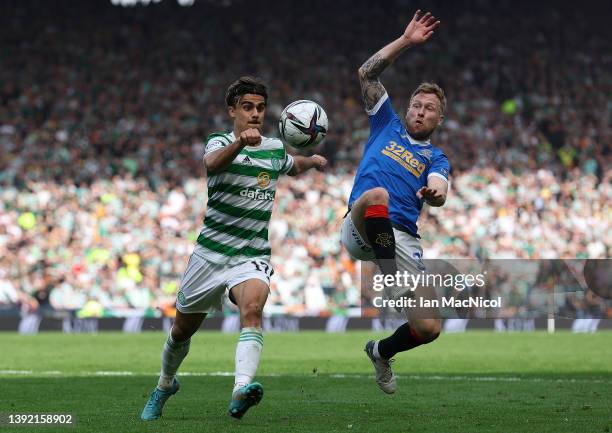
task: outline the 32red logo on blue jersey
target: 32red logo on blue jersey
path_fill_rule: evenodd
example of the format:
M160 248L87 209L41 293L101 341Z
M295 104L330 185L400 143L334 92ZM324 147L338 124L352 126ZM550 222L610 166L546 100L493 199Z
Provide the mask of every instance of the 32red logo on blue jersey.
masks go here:
M417 178L419 178L423 173L426 167L424 163L415 158L413 153L408 150L403 146L398 144L394 141L390 141L388 145L381 151L381 153L393 159L401 165Z

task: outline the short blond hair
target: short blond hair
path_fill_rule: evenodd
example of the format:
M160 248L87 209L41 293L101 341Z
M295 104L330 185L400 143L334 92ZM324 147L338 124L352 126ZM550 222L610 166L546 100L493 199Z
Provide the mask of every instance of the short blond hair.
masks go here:
M441 115L444 115L446 108L446 97L443 89L438 85L434 83L428 82L422 82L416 89L412 94L410 98L410 103L417 94L424 93L429 94L433 94L437 96L440 102Z

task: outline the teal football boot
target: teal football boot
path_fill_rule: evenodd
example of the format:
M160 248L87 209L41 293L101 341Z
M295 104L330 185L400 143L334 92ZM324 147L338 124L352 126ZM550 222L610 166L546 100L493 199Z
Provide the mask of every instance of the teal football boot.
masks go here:
M171 388L168 390L164 390L157 388L152 392L149 400L142 411L141 418L144 421L150 421L158 419L162 416L162 410L167 400L173 395L177 393L180 387L179 381L175 378L174 379Z
M263 387L259 382L254 382L241 388L235 392L229 408L229 415L238 419L242 418L249 408L259 403L263 397L264 392Z

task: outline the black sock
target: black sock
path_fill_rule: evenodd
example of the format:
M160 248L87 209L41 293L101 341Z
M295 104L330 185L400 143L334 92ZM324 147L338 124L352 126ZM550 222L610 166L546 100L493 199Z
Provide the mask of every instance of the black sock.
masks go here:
M383 274L388 275L395 275L397 272L397 266L395 260L395 242L393 230L388 214L388 210L387 206L381 205L372 205L367 207L364 215L365 221L365 230L368 241L373 250L377 262Z
M388 360L398 353L412 349L425 343L410 326L408 322L398 327L392 335L378 342L378 352L381 357Z

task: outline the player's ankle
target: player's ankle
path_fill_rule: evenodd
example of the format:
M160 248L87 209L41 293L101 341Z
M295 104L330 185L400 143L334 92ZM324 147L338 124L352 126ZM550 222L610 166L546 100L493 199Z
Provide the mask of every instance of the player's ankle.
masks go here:
M236 383L234 386L232 393L232 399L237 400L235 399L240 399L242 398L242 394L240 391L243 387L247 385L247 383Z
M162 390L168 390L172 388L174 381L175 377L174 375L172 376L160 376L157 387Z

